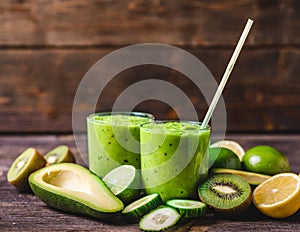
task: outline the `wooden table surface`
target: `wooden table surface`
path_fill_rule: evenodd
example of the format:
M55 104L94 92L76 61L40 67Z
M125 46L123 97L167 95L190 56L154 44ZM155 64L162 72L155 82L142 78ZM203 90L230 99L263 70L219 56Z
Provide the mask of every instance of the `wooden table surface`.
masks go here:
M101 220L72 215L58 211L49 207L42 202L34 195L21 193L7 182L6 175L10 165L13 161L22 151L28 147L34 147L43 153L60 144L64 144L69 145L76 156L79 163L83 162L78 153L72 135L63 135L59 136L51 135L24 135L20 136L8 135L2 135L0 138L0 231L85 231L139 231L137 224L125 224L121 222L115 224L102 222ZM206 216L172 228L171 231L300 231L300 211L288 219L276 220L267 217L259 213L253 206L242 215L239 215L234 218L222 218L209 211ZM285 153L291 163L292 171L298 173L300 172L300 135L242 135L237 134L233 135L227 135L226 138L237 140L247 149L255 145L263 144L275 146L284 153Z

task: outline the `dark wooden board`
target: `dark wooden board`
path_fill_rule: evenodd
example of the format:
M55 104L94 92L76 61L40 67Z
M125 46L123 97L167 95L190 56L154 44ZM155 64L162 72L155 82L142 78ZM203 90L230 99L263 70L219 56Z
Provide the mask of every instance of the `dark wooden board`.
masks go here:
M299 77L300 38L298 29L300 25L299 15L300 5L298 0L225 0L203 1L193 0L189 1L171 0L116 0L112 1L102 0L73 1L23 0L19 1L2 0L0 7L0 132L7 133L66 133L71 132L71 113L73 100L78 84L85 73L95 61L118 48L132 44L151 42L173 44L187 49L203 61L219 82L242 29L248 17L254 18L255 22L229 83L224 93L227 110L227 130L233 132L300 132L298 120L300 115L299 99L300 87ZM132 69L118 75L106 88L99 101L98 111L110 110L117 96L129 85L143 79L160 78L176 85L185 91L195 106L201 119L207 109L207 105L198 89L180 74L170 70L150 67L139 69ZM136 110L152 112L158 118L176 119L176 111L163 103L152 101L138 105ZM85 105L78 111L85 111Z
M119 46L138 43L151 42L165 43L183 46L233 46L236 42L239 34L248 18L254 18L255 25L247 43L251 45L299 45L300 40L299 33L300 24L299 19L300 3L296 0L224 0L204 1L192 0L188 1L174 0L116 0L112 1L102 0L92 0L82 1L78 0L66 1L28 0L13 1L9 0L2 0L0 4L0 46L75 46L114 45Z
M113 51L113 49L57 49L29 50L25 49L17 50L1 50L0 57L0 132L12 133L21 132L68 132L72 131L71 122L71 115L73 102L77 87L87 70L99 59ZM299 117L300 113L300 83L299 79L300 67L300 50L282 49L244 49L238 61L227 86L224 91L224 98L227 109L228 130L237 132L250 131L273 131L277 132L300 131ZM196 108L200 118L203 118L208 106L202 95L201 91L186 77L178 72L165 68L150 65L132 68L117 75L106 87L99 98L98 111L110 110L119 94L128 86L141 80L155 78L164 80L174 84L184 91ZM218 83L231 55L232 49L190 49L189 51L200 59L211 71ZM136 110L151 112L159 119L176 119L176 114L174 110L165 104L155 101L139 104ZM168 92L156 93L149 97L167 96ZM90 90L97 94L99 90L90 85ZM204 87L209 88L212 94L216 91L203 83ZM85 111L87 106L83 105L78 111Z
M80 164L84 164L76 148L72 135L58 136L51 135L39 136L24 135L24 136L2 136L0 138L0 231L139 231L136 224L125 224L119 221L112 223L106 223L100 220L68 214L50 208L33 195L21 193L8 183L6 179L6 175L10 165L13 161L22 151L28 147L36 147L40 152L44 153L59 144L66 144L70 146ZM274 220L262 215L254 208L250 208L247 212L234 218L222 218L216 215L211 211L203 218L195 220L171 229L170 231L298 231L300 224L300 212L287 219L279 220ZM292 171L300 173L300 135L229 135L225 138L237 140L246 150L254 145L265 144L274 146L286 154L292 166Z

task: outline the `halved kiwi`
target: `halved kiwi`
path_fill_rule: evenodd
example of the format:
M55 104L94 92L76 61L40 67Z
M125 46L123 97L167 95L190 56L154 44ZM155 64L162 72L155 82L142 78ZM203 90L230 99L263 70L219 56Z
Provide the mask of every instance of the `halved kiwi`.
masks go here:
M24 191L29 191L31 190L29 185L28 178L30 174L39 169L45 166L46 162L44 158L36 149L32 148L28 148L20 154L12 164L7 174L8 183L9 182L17 188Z
M251 202L251 188L247 181L241 177L237 175L233 174L215 174L206 179L200 186L198 190L198 193L201 200L211 207L220 212L229 213L239 213L243 211L248 208Z
M45 155L45 159L47 160L47 166L58 163L75 163L75 158L69 147L64 145L61 145L56 147L50 151Z

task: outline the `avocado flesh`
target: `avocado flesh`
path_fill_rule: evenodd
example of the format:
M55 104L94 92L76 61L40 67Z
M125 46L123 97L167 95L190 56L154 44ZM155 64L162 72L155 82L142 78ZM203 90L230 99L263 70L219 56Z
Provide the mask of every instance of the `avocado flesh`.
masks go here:
M43 201L50 206L65 211L78 214L88 215L99 218L104 218L112 216L123 209L124 205L106 186L99 177L98 177L85 168L79 165L70 163L63 163L59 164L55 164L44 168L30 175L29 182L33 192Z

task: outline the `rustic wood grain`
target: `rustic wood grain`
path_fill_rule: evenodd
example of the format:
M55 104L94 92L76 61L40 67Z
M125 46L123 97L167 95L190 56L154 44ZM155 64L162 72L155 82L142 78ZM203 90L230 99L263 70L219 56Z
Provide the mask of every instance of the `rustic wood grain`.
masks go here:
M0 54L0 132L10 133L15 132L68 132L72 131L71 122L71 115L73 100L78 86L85 73L96 61L114 49L55 49L31 50L3 50ZM224 98L227 109L227 120L228 131L244 132L267 131L277 132L300 131L299 117L300 113L300 83L299 79L300 67L300 49L287 49L244 49L229 82L224 91ZM155 78L164 80L174 84L184 91L191 100L199 114L199 118L203 118L207 105L200 90L185 76L173 70L156 66L143 66L132 68L117 75L106 87L99 98L98 111L110 110L119 94L127 87L141 80ZM231 49L190 49L189 51L205 63L217 80L219 82L231 53ZM174 110L164 103L156 101L148 101L138 105L136 110L151 112L158 118L168 119L175 119L177 116ZM77 110L85 112L87 106L83 106ZM165 95L169 93L154 93L154 98L160 94ZM98 95L98 89L89 89ZM216 90L210 89L212 93Z
M38 136L0 136L0 230L3 231L103 231L139 231L137 224L125 224L118 221L111 223L104 222L100 220L91 218L72 215L58 211L47 206L36 197L34 195L21 193L8 183L6 179L6 175L9 167L13 161L22 151L28 147L35 147L44 154L56 145L63 144L70 146L80 164L84 164L76 148L72 135L56 136L52 135ZM259 213L256 209L252 207L245 213L234 218L225 218L215 215L213 211L209 211L205 217L174 227L169 231L260 231L264 230L275 231L298 231L300 224L300 212L287 219L279 220L271 219ZM237 140L246 149L259 144L265 144L274 146L286 154L291 164L293 172L300 173L300 135L246 135L240 134L232 135L228 134L225 138Z
M120 47L138 43L151 42L173 44L187 49L203 61L219 82L239 35L248 17L254 18L255 23L224 94L227 110L227 129L232 132L300 132L300 126L298 122L300 114L299 100L300 86L298 75L300 71L299 62L300 53L299 18L300 3L296 0L217 0L213 1L147 0L101 0L73 1L2 0L0 7L0 133L66 133L71 131L71 109L76 89L83 75L96 60ZM98 111L110 110L117 96L129 85L143 79L160 78L176 85L187 93L199 113L199 118L203 118L207 105L198 89L179 73L156 67L144 67L129 70L118 75L103 92L99 101ZM156 101L149 101L138 105L137 110L151 112L158 118L177 119L176 111L164 103ZM78 111L85 111L85 105Z
M28 0L13 1L9 0L2 0L0 4L0 46L75 46L114 45L119 46L138 43L151 42L156 42L184 46L232 46L237 42L238 34L242 29L248 17L255 20L254 28L249 37L248 45L299 45L300 40L299 33L299 15L300 5L298 0L226 0L204 1L193 0L189 1L173 0L115 0L111 1L103 0L92 0L82 1L78 0L66 1Z

